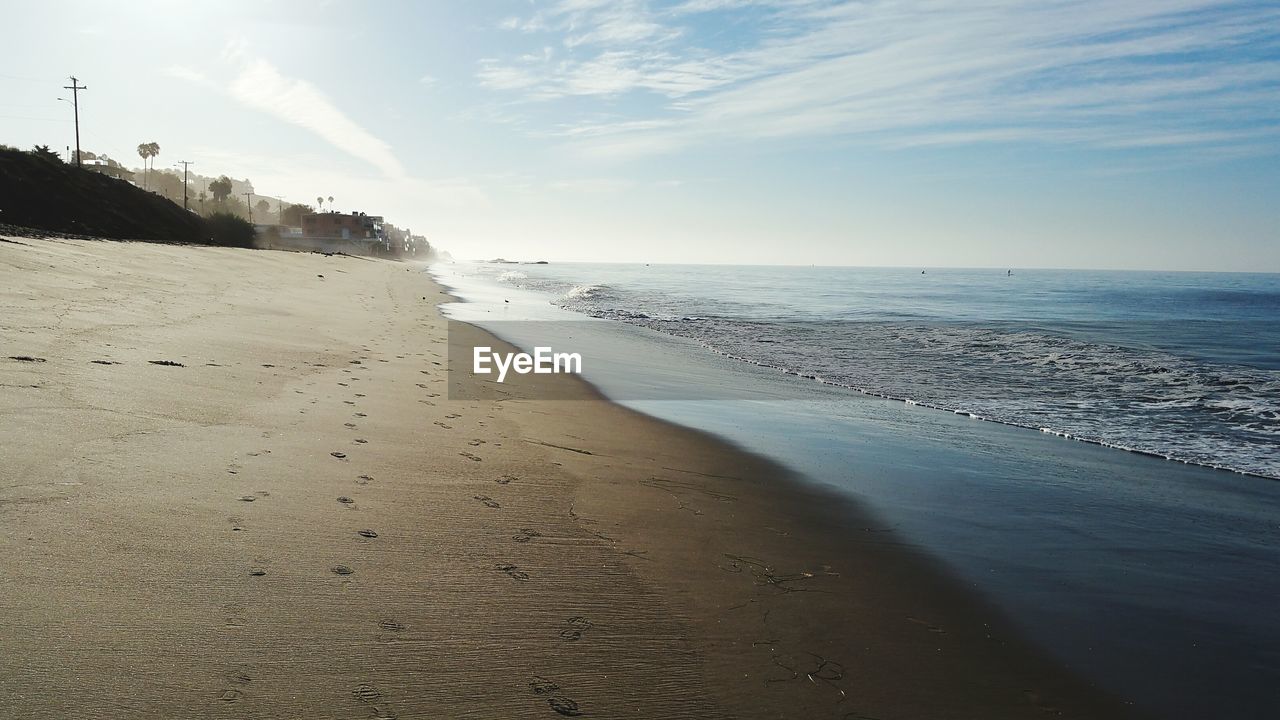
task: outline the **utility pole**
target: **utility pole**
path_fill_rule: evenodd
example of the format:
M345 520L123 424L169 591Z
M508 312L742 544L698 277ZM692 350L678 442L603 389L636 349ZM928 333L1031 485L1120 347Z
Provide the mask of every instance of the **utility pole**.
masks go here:
M78 167L82 167L80 144L78 118L78 91L87 89L87 86L79 86L77 78L71 75L72 86L64 86L64 89L71 89L73 92L73 103L75 119L76 155L76 163Z
M248 210L249 221L252 225L253 220L251 198L254 193L250 192L242 193L246 198L246 206Z
M188 161L179 161L178 164L181 164L184 168L184 210L188 210L188 168L190 164L194 164L194 162Z

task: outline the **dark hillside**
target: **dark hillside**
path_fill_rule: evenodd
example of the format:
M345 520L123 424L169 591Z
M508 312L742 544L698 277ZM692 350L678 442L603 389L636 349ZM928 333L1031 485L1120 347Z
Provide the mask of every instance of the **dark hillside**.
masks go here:
M0 224L107 238L150 240L160 242L209 243L211 236L203 219L168 200L138 188L126 182L33 153L0 147Z

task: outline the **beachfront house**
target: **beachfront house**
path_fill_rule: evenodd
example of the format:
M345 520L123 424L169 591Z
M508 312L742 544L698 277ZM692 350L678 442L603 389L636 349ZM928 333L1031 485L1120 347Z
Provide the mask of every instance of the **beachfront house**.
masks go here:
M381 255L387 252L388 244L384 229L383 217L361 213L347 213L328 212L303 215L301 219L301 236L296 236L292 233L282 234L280 241L282 246L293 249L366 255Z

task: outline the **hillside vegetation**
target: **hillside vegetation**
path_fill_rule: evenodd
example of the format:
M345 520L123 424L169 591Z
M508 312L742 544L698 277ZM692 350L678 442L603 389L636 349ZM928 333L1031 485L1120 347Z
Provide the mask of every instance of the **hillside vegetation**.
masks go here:
M239 218L223 218L216 222L204 219L167 199L140 189L127 182L65 163L52 153L28 152L0 146L0 224L55 232L107 238L144 240L158 242L211 244L250 247L253 242L253 227Z

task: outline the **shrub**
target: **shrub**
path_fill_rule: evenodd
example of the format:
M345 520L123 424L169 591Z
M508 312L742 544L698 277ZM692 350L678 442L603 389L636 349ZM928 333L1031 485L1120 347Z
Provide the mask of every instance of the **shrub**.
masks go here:
M56 151L51 150L47 145L36 145L31 152L35 156L47 161L60 163L63 161Z
M254 226L246 220L230 213L218 212L206 219L206 227L208 231L210 244L229 247L251 248L255 246L255 235Z

